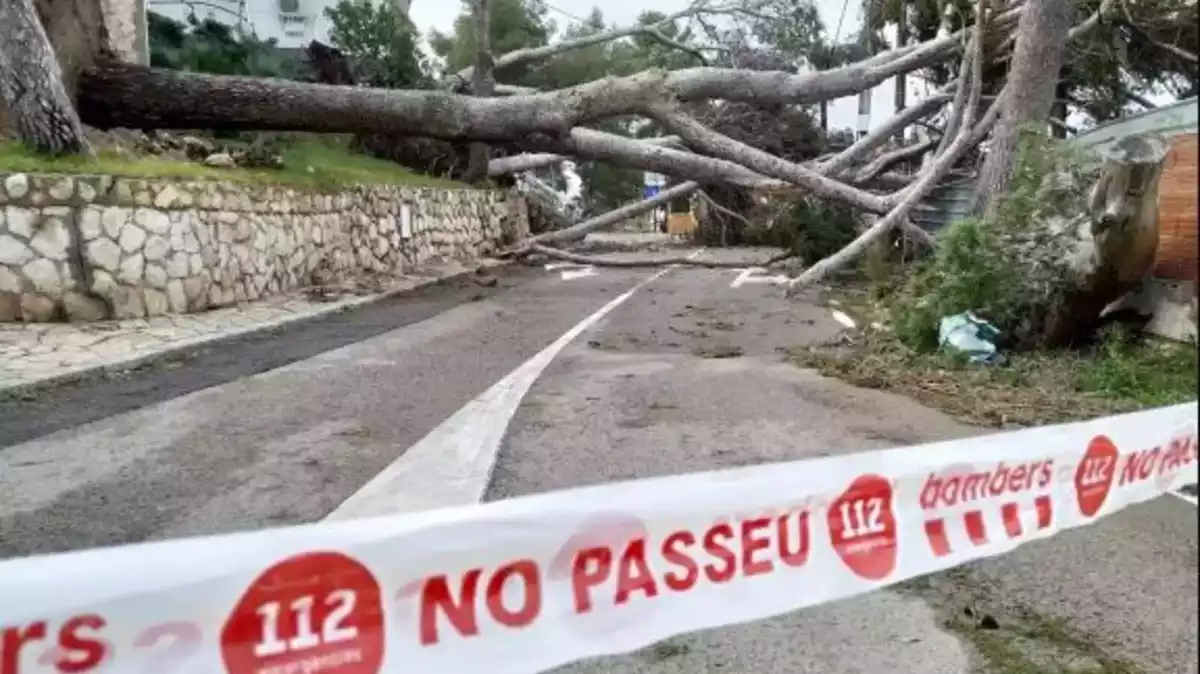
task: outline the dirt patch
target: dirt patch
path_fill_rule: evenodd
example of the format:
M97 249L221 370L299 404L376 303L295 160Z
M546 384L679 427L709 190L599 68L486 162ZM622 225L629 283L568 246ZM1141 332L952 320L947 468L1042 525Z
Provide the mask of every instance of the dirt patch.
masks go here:
M788 349L794 363L861 387L900 393L976 426L1014 428L1082 420L1197 399L1196 349L1179 344L1144 339L1135 344L1103 343L1087 351L1038 352L1011 354L1002 365L976 365L943 353L918 353L902 345L888 332L886 312L871 306L862 291L843 291L835 305L852 316L861 329L846 332L821 345Z

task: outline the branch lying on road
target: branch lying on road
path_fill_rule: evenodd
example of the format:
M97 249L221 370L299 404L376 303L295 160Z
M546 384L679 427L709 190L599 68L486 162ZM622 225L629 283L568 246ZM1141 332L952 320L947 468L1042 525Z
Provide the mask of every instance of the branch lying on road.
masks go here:
M627 268L652 267L674 265L710 268L723 268L740 269L750 267L769 267L795 256L790 252L781 253L763 262L746 261L734 262L694 259L686 257L678 257L635 259L620 259L581 255L537 244L535 244L524 250L528 254L539 254L569 262L599 266Z

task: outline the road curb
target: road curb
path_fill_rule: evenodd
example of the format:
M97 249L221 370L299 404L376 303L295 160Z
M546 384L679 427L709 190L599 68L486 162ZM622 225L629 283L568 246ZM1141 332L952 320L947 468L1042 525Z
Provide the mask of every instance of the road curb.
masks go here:
M320 319L361 308L381 301L476 273L480 268L495 269L512 265L514 261L485 258L472 266L441 276L423 279L412 286L387 290L377 294L355 298L344 303L328 305L310 313L283 317L257 325L238 328L222 333L180 340L163 349L110 362L91 364L69 369L40 379L6 385L0 383L0 399L20 397L65 385L110 378L132 370L142 368L203 347L218 346L261 333Z

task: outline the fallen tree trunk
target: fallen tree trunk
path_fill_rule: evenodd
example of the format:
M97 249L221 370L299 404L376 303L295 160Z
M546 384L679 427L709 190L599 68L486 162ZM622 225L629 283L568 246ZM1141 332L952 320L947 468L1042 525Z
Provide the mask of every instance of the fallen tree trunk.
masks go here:
M655 104L675 100L725 99L758 103L807 104L862 92L893 76L940 62L959 51L957 37L950 35L839 68L804 74L719 68L695 68L672 71L649 70L626 77L609 77L559 91L497 98L475 98L437 91L410 91L331 86L261 78L219 76L153 69L108 61L82 72L77 101L81 118L99 128L181 129L306 131L336 133L401 133L453 140L506 140L537 131L563 136L573 127L604 118L645 111Z

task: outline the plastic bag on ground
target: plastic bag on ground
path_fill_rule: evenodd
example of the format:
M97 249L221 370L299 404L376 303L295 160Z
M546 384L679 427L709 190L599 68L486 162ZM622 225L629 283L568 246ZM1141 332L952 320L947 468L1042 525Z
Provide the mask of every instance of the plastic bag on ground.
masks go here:
M959 314L942 317L939 327L939 344L942 349L966 354L971 363L994 363L1000 357L995 342L1001 332L993 325L969 312L964 312Z

